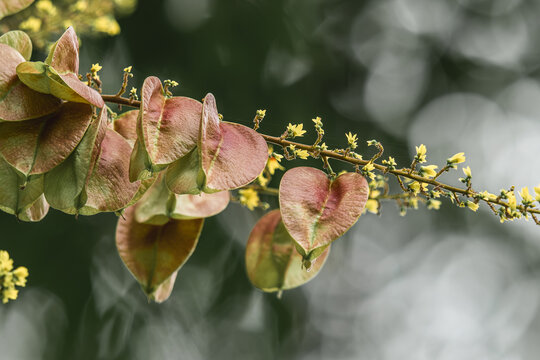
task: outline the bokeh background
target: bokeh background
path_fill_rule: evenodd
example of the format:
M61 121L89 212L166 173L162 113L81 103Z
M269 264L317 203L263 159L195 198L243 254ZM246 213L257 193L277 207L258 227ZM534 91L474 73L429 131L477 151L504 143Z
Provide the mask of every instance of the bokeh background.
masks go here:
M0 214L0 247L30 270L29 282L17 300L0 307L0 360L72 359L209 359L516 360L537 360L540 354L540 229L530 221L500 224L484 204L476 214L444 202L440 212L421 208L402 217L393 203L384 203L380 217L368 213L336 244L322 272L306 286L283 293L282 300L251 287L244 270L244 247L251 228L264 211L251 212L235 203L217 217L208 219L197 250L179 274L171 299L161 305L149 304L116 253L114 243L115 215L107 214L76 219L53 210L40 224L20 223L6 214ZM279 135L288 122L302 123L310 130L305 141L316 138L309 119L321 115L325 124L327 145L345 146L345 131L357 132L365 158L373 153L364 140L379 139L401 167L410 163L415 145L427 144L429 162L441 165L452 154L463 150L472 169L474 188L496 192L507 186L537 186L540 181L540 19L539 0L141 0L133 14L119 19L122 34L108 38L82 37L81 70L99 61L105 92L114 94L120 85L123 67L134 65L134 86L139 87L148 74L180 82L174 93L199 99L212 92L225 119L249 125L257 108L269 109L260 131ZM461 173L446 174L442 179L454 184ZM298 160L286 166L306 164ZM264 199L275 207L275 199Z

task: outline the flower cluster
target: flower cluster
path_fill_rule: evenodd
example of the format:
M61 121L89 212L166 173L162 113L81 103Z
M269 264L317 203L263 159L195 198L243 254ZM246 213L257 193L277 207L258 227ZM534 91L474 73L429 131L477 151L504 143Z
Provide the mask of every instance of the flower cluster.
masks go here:
M8 252L0 249L0 292L2 296L2 301L4 304L11 300L15 300L19 294L15 286L25 287L28 275L28 271L26 267L20 266L13 270L13 260L9 256Z
M62 2L47 0L38 0L32 5L20 12L20 16L6 19L3 23L0 31L5 33L10 30L20 29L26 31L30 36L34 45L39 48L45 48L51 45L51 37L60 33L70 26L74 27L80 35L86 34L114 36L120 33L121 29L114 15L127 15L134 11L137 5L137 0L83 0Z

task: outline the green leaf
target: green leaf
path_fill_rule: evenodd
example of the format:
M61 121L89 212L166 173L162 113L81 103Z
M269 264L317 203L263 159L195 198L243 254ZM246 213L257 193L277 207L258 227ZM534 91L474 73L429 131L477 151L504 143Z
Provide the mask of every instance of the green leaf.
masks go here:
M68 73L73 73L78 74L79 70L79 46L77 36L72 26L70 26L57 41L53 44L45 61L45 63L55 69L59 73L63 74Z
M70 103L64 103L56 113L42 118L18 122L8 122L0 123L0 154L4 159L25 176L45 173L57 166L67 158L80 142L93 117L92 107L86 104Z
M133 146L137 138L136 128L137 124L137 119L139 110L131 110L121 114L114 120L113 125L113 129L121 135Z
M172 292L174 285L178 272L179 271L175 271L167 280L160 285L158 287L151 296L150 299L151 300L155 301L157 303L161 303L168 299L170 296Z
M7 45L13 48L17 51L23 56L26 61L30 60L32 52L32 43L30 38L25 32L18 30L13 30L15 31L10 31L0 36L0 43Z
M169 166L165 173L165 180L168 188L173 192L177 194L191 194L195 195L200 194L204 183L204 174L200 168L199 153L198 148L195 148L189 153Z
M290 289L303 285L317 275L323 266L330 251L329 245L317 259L312 262L309 270L303 266L303 257L296 251L294 241L288 233L281 219L280 211L276 209L263 216L257 223L251 232L247 245L245 258L248 277L254 286L266 292L272 292Z
M43 62L25 62L18 65L16 69L18 77L25 85L38 92L45 94L51 94L56 97L68 101L93 105L99 108L103 107L104 103L98 92L80 81L77 74L73 73L60 74L52 67Z
M170 293L169 289L174 281L174 275L189 258L195 249L204 223L204 219L180 220L171 220L163 225L141 224L135 221L134 211L136 207L132 206L125 211L124 218L119 218L116 233L116 243L119 254L124 263L139 283L149 298L163 301Z
M122 136L111 129L107 129L103 140L100 146L100 152L87 183L85 188L87 199L85 206L80 209L79 213L83 215L92 215L101 212L116 212L122 210L131 204L134 198L139 195L139 191L142 185L140 181L132 182L129 181L129 158L124 154L129 154L132 149L128 142Z
M202 107L201 103L191 98L183 97L166 98L163 93L163 89L160 79L152 76L145 79L142 89L141 111L138 115L137 129L138 139L140 144L137 148L140 164L144 164L145 168L140 168L135 161L132 179L140 179L145 170L151 172L157 172L162 170L171 163L184 156L195 148L197 141Z
M58 98L69 101L83 103L91 104L99 108L103 107L104 103L99 93L79 80L78 74L79 66L79 54L77 37L73 29L69 27L51 49L50 53L45 62L28 62L21 64L17 67L17 73L21 81L29 87L36 91L46 94L51 94Z
M14 215L19 219L25 221L39 221L45 216L48 210L48 205L43 198L43 176L36 176L31 179L26 181L23 175L19 173L0 157L0 209L10 214Z
M306 261L312 261L316 258L335 240L344 234L358 219L362 213L369 195L369 186L364 177L357 173L345 173L332 180L321 170L309 167L297 167L287 171L282 178L279 190L279 199L282 218L286 228L297 244L297 248Z
M9 15L14 14L24 9L30 5L35 1L33 0L4 0L0 1L0 20L4 17Z
M85 133L82 139L75 149L66 160L46 174L44 178L44 191L46 199L52 207L70 213L77 213L84 205L86 201L86 194L84 190L97 158L99 154L100 145L105 135L107 127L107 114L105 110L102 110L100 116L94 118Z
M177 195L171 192L166 185L163 174L162 173L154 184L139 201L135 213L136 222L161 225L169 221L169 219L183 219L204 218L216 215L225 209L229 202L229 195L227 191L210 194L203 193L199 195Z
M266 164L268 148L264 139L255 131L242 125L220 121L214 97L209 93L205 98L203 105L202 117L197 148L170 165L166 173L166 182L170 190L178 194L198 194L202 192L211 193L239 188L253 181L263 170Z
M212 192L235 189L243 186L251 182L264 170L268 157L268 149L265 139L253 130L240 124L221 122L217 109L215 98L212 94L207 94L204 100L200 134L198 144L201 167L205 177L204 192Z
M33 90L21 82L17 75L16 70L19 64L24 63L25 59L20 53L11 46L1 43L0 48L1 57L0 58L0 72L2 75L0 78L0 120L5 121L18 121L32 119L44 116L52 113L59 108L61 101L53 96L42 94Z

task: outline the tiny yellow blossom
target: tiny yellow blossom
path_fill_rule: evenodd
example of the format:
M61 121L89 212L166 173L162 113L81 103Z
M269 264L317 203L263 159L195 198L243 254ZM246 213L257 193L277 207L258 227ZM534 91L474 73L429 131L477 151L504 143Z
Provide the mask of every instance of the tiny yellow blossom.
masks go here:
M320 117L317 117L311 120L314 122L315 126L320 127L324 126L323 125L322 120Z
M261 120L265 117L266 113L266 110L264 109L260 109L256 111L256 116Z
M373 199L378 197L381 193L379 190L371 190L369 194L369 198L372 198Z
M535 200L539 202L540 202L540 185L536 187L534 187L535 195Z
M392 169L394 169L397 165L397 164L394 158L390 156L389 156L388 160L382 160L382 164L387 166Z
M79 0L81 1L77 1L72 7L74 11L82 12L86 10L88 6L88 5L87 1L83 0Z
M302 159L308 159L309 155L309 152L307 150L300 149L296 150L295 151L296 156Z
M280 170L284 170L285 168L278 162L280 161L279 159L275 157L270 157L272 158L269 158L266 165L269 173L272 175L274 175L275 171L279 169Z
M90 70L92 73L96 73L99 72L102 68L102 66L98 63L94 64L93 63Z
M414 209L418 209L418 198L416 197L411 197L409 200L410 206L414 208Z
M290 136L295 137L302 137L306 132L306 130L303 130L303 124L299 124L293 125L290 123L289 122L287 129L288 132Z
M123 71L129 73L131 73L132 69L132 66L129 66L125 68L124 67Z
M427 149L424 144L419 145L421 146L416 146L416 154L415 158L418 163L425 163L426 161L426 157Z
M11 271L13 268L13 261L9 256L8 252L3 250L0 250L0 274Z
M420 190L420 183L416 181L408 185L409 189L410 189L416 194L418 194Z
M439 200L430 199L427 203L428 209L433 210L439 210L441 205L441 201Z
M266 187L270 180L270 179L264 176L264 170L257 178L257 180L262 187Z
M517 202L513 191L510 191L506 193L506 195L508 200L508 204L512 210L516 210L517 204Z
M476 212L479 207L479 205L478 204L471 201L468 201L467 203L467 207L473 211Z
M250 210L254 210L254 208L260 205L260 199L257 192L253 189L249 188L247 189L243 189L239 190L240 199L239 197L239 199L241 204L245 206Z
M470 167L468 166L462 169L464 174L465 174L466 177L470 178L472 177L472 173Z
M520 193L520 195L522 199L522 203L525 205L530 205L534 200L532 196L531 196L529 192L528 187L523 187Z
M437 172L434 170L438 168L438 166L436 165L430 165L426 166L422 166L419 173L420 173L420 176L424 177L428 177L428 178L436 176Z
M15 284L15 285L20 286L26 286L26 280L29 274L28 271L29 270L25 267L21 266L19 267L13 271L13 275L16 277Z
M481 199L490 200L494 200L498 197L496 195L492 194L487 191L484 191L479 193L479 195L483 198Z
M353 149L355 149L357 146L357 134L352 134L350 131L346 136L348 143L349 146Z
M376 214L378 213L379 206L379 202L376 200L372 199L368 199L365 206L364 211L364 212L367 211L371 213Z
M29 31L34 32L38 32L40 29L42 24L42 20L33 16L30 16L29 18L24 21L19 25L20 29Z
M9 300L13 300L17 299L18 293L18 289L17 291L14 287L10 287L2 290L3 297L2 301L4 304L8 302Z
M450 165L457 164L465 162L466 158L464 155L464 152L460 152L455 154L451 157L447 159L447 165Z
M4 274L4 279L2 285L3 288L7 288L12 287L14 286L13 275L13 273L11 272Z
M6 303L10 300L16 300L19 291L15 289L15 286L26 286L26 279L28 276L28 270L24 267L18 267L16 270L12 271L13 267L13 260L9 256L7 252L3 250L0 250L0 293L2 296L2 302Z
M432 191L431 193L434 199L435 198L439 198L441 196L441 192L437 191Z
M416 196L420 191L427 191L427 184L423 183L419 183L418 181L415 181L408 185L409 189L411 189Z
M373 171L375 168L373 164L374 163L369 162L371 163L366 164L363 168L363 170L368 171Z
M38 10L39 11L44 13L50 16L54 16L57 14L57 10L50 0L40 0L35 5Z
M101 16L96 19L93 24L94 29L99 32L103 32L106 33L111 36L116 35L120 33L120 27L116 20L114 18L106 16Z

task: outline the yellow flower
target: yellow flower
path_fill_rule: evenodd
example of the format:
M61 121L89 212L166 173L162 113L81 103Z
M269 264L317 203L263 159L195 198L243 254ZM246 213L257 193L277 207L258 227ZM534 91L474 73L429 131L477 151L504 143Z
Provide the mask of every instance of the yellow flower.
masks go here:
M374 163L369 162L371 163L366 164L363 168L364 171L373 171L375 168L373 164Z
M529 192L528 187L523 187L520 193L520 194L522 201L524 205L530 205L534 200L532 196L531 196Z
M94 64L93 63L90 70L92 73L96 73L99 72L102 68L102 66L98 63Z
M414 193L416 195L421 191L427 191L428 187L427 184L423 183L420 183L416 181L415 181L408 185L408 186Z
M420 173L420 176L425 177L429 177L427 178L433 177L438 173L434 170L438 168L438 166L436 165L430 165L426 166L422 166L419 173Z
M13 267L13 261L9 256L8 252L3 250L0 250L0 274L11 271Z
M290 123L289 122L287 129L288 132L290 136L295 137L302 137L306 132L307 131L303 130L303 124L299 124L293 125Z
M368 199L365 206L364 211L364 212L367 211L371 213L376 214L378 213L379 206L379 202L376 200L372 199Z
M461 163L465 162L466 158L464 155L464 152L460 152L455 154L451 157L447 159L447 164L449 165Z
M309 156L309 152L307 150L299 149L297 150L295 150L295 155L301 159L305 159L304 160L308 158Z
M421 146L416 146L416 154L415 159L416 159L418 163L425 163L426 161L426 157L427 149L424 144L419 145Z
M414 209L418 209L418 198L416 197L411 197L409 200L410 206L414 208Z
M129 73L131 73L132 69L132 66L129 66L125 68L124 67L123 71Z
M508 199L508 204L512 210L516 210L517 204L517 202L513 191L510 191L506 193L506 195Z
M479 205L478 204L471 201L468 201L467 203L467 207L473 211L476 212L479 207Z
M260 109L256 111L256 116L261 120L265 117L266 113L266 110L264 109Z
M439 198L441 196L441 192L437 191L432 191L432 193L431 193L434 199L435 198Z
M381 193L379 190L371 190L369 194L369 198L372 198L373 199L378 197Z
M268 172L272 175L274 175L274 174L277 169L282 170L286 169L281 165L280 165L279 161L276 157L272 157L268 159L266 167L267 167Z
M8 288L4 288L2 291L3 298L2 302L5 304L6 303L10 300L14 300L17 298L18 294L18 290L12 287Z
M535 195L535 200L539 202L540 202L540 184L538 187L534 187Z
M20 286L26 286L26 280L29 274L28 271L29 270L25 267L21 266L19 267L13 271L13 275L16 277L15 284L15 285Z
M257 192L253 189L249 188L245 189L243 189L239 190L240 199L239 197L239 199L241 204L245 206L249 209L252 210L256 207L260 205L260 199Z
M87 9L88 5L87 1L83 0L79 1L77 1L72 7L74 11L78 11L81 12Z
M13 276L13 272L12 274L11 272L4 275L4 278L2 286L3 288L14 287L15 283L14 285Z
M101 16L95 20L93 25L95 30L99 32L103 32L108 34L108 35L112 36L116 35L120 33L120 27L116 20L114 18L106 16Z
M264 170L257 178L257 180L262 187L266 187L270 180L270 179L265 177L264 174Z
M494 200L498 197L496 195L492 194L487 191L484 191L479 193L479 195L483 198L481 199L490 200Z
M40 29L42 24L42 20L33 16L30 16L29 18L24 21L19 25L20 29L29 31L34 32L38 32Z
M41 0L36 3L36 8L40 11L50 16L54 16L57 14L57 10L50 0Z
M315 126L322 127L323 125L322 121L320 117L317 117L311 120L314 122Z
M349 146L353 149L355 149L357 146L357 134L352 134L350 131L346 136L348 143Z
M465 174L466 177L471 178L472 176L471 170L469 166L462 168L464 174Z
M439 200L429 199L427 205L428 205L428 209L439 210L441 205L441 201Z
M389 156L388 160L382 160L382 164L387 166L393 169L397 164L394 158L390 156Z

